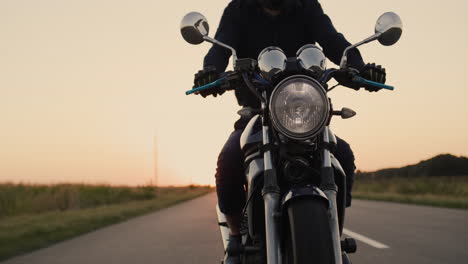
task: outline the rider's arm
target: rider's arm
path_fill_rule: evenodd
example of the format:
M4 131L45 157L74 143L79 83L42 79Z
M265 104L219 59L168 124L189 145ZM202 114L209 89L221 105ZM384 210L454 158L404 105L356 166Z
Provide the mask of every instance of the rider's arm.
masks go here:
M228 45L232 47L237 50L239 42L239 10L235 3L233 3L237 1L233 1L225 9L215 36L215 39ZM224 72L229 62L229 59L231 55L231 51L225 48L221 47L217 45L213 45L204 59L204 66L215 66L217 72Z
M333 62L339 66L344 49L351 45L341 33L337 32L330 19L324 12L320 4L317 0L306 0L304 9L307 27L307 29L324 50L325 55ZM352 67L358 69L364 68L364 63L360 53L357 49L352 49L348 55L348 64Z

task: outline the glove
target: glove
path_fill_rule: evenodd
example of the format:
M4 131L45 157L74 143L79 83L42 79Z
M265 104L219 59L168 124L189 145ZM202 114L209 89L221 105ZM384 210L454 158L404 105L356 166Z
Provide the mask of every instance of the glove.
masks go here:
M194 84L193 88L195 88L211 83L215 81L219 78L219 74L217 72L215 67L213 66L207 66L202 70L198 71L195 75L194 80ZM199 92L198 93L204 97L204 98L209 95L213 95L215 97L219 94L221 94L225 92L221 89L216 88L218 87L213 87Z
M336 71L333 75L333 77L339 84L353 89L358 90L362 87L359 83L355 82L352 80L354 76L358 75L359 72L357 70L349 68L350 69L344 69Z
M370 64L368 63L362 68L359 75L366 79L371 81L380 83L384 84L386 81L386 73L385 69L381 66L374 63ZM376 87L370 86L364 86L365 89L370 92L375 92L381 89Z

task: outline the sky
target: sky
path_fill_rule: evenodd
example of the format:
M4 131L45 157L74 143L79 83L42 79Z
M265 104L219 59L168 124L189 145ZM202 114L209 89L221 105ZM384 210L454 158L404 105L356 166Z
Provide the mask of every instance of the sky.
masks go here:
M155 182L160 185L213 184L217 155L231 132L239 107L232 93L215 98L185 96L184 91L192 88L193 74L201 68L203 58L212 44L190 45L182 40L179 29L180 20L189 11L199 11L207 17L213 35L228 0L204 0L179 2L147 0L76 0L0 0L0 182L50 183L73 182L141 185ZM338 88L329 94L336 108L349 107L357 111L357 116L349 120L333 119L331 127L337 135L348 141L354 150L358 169L369 170L406 165L443 153L468 156L468 93L464 78L468 72L468 54L465 49L468 38L466 33L468 2L464 0L433 1L381 0L321 0L322 6L337 28L351 42L357 42L371 35L377 18L384 12L393 11L401 16L404 27L401 40L392 47L384 47L375 42L359 48L366 62L375 62L387 68L387 83L396 87L395 91L369 92Z

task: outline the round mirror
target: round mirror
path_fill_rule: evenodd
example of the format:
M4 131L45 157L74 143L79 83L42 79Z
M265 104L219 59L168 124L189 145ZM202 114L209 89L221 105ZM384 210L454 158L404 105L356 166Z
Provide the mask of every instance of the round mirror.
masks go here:
M375 29L375 33L379 33L381 34L378 39L382 45L389 46L394 44L400 39L402 32L402 22L400 18L396 13L392 12L387 12L380 16L376 24Z
M191 12L186 15L182 19L180 27L181 33L183 37L188 43L193 44L199 44L204 41L204 37L208 35L209 31L209 26L206 18L201 14L197 12Z
M317 46L312 44L306 44L298 50L296 55L299 63L302 68L313 74L313 77L317 78L321 76L326 69L326 58L324 54L321 49Z
M278 47L268 47L260 52L258 59L258 64L260 71L262 75L265 79L270 80L277 74L284 71L286 67L287 58L284 52Z

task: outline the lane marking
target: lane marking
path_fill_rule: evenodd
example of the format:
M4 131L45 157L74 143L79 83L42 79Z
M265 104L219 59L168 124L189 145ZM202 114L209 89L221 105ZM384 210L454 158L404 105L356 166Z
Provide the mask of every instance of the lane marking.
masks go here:
M345 228L343 229L343 233L357 240L367 244L373 247L380 249L384 249L389 248L389 246L379 242L367 237L354 232Z

